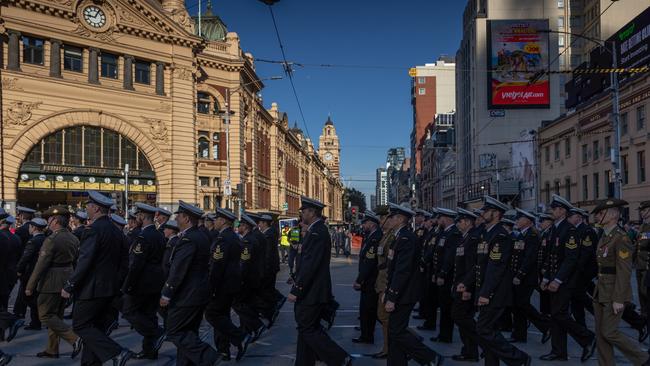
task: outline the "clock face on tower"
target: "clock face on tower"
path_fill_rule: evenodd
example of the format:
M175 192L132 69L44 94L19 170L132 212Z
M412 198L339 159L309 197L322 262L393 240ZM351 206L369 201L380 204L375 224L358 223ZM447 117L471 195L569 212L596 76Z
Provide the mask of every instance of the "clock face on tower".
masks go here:
M87 24L93 28L98 29L103 27L106 23L106 15L102 9L94 5L91 5L83 9L83 17Z
M332 153L328 152L326 154L325 152L324 159L329 162L333 160L333 156Z

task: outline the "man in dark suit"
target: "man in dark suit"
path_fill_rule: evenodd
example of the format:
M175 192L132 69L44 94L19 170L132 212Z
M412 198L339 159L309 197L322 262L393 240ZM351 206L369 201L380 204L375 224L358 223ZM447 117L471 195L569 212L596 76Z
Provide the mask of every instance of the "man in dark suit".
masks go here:
M510 365L522 365L529 366L532 361L531 357L508 342L500 332L498 322L506 308L512 305L512 274L509 268L513 246L512 236L505 230L500 222L509 207L494 198L486 196L483 211L483 217L486 223L486 228L482 239L478 246L477 255L484 258L478 258L477 262L485 263L477 272L477 304L479 308L479 315L477 323L478 342L485 354L485 366L498 365L500 361Z
M513 282L515 294L512 313L513 317L513 328L511 342L527 342L527 322L530 321L542 334L543 343L550 337L550 317L541 314L531 305L530 300L533 291L538 285L538 276L537 259L540 243L540 237L534 225L535 215L529 212L517 208L517 225L518 233L514 243L511 265L511 269L514 275Z
M295 280L287 300L295 303L294 312L296 322L298 326L298 334L296 358L296 364L305 366L314 365L317 359L330 365L347 365L351 363L351 356L329 337L320 324L321 316L332 299L332 290L329 264L331 255L331 241L329 231L322 218L323 203L303 196L301 200L301 207L302 221L307 227L307 232L298 249L298 259Z
M592 280L597 276L598 270L598 264L596 258L596 250L599 239L597 232L588 223L589 213L582 209L575 207L569 211L567 219L571 224L575 226L580 244L578 260L576 267L578 270L575 289L572 295L571 303L571 313L576 321L582 325L586 325L585 309L593 315L594 309L591 296L595 288ZM645 325L642 328L645 333Z
M203 211L196 207L183 201L179 201L179 206L176 212L176 221L181 231L178 235L178 240L171 253L169 274L161 292L160 306L168 311L165 326L167 337L177 348L176 364L180 366L199 365L213 365L219 361L219 356L213 348L200 339L198 332L203 316L203 311L208 300L209 288L207 275L210 252L210 241L197 227L199 218L203 215ZM167 219L161 228L166 224Z
M548 258L545 263L544 276L539 288L550 293L551 331L552 348L550 353L539 358L545 361L566 360L568 356L567 347L567 332L583 349L581 360L584 362L592 356L596 348L596 338L593 332L577 322L570 316L569 309L571 297L580 273L576 267L579 257L580 242L575 227L568 222L566 218L573 206L565 199L557 195L553 195L551 206L555 220L548 242L549 248Z
M209 302L205 310L205 319L214 327L214 343L225 361L230 359L230 344L238 348L236 359L240 360L245 354L250 338L246 333L232 323L231 314L233 304L241 289L242 280L241 273L241 246L239 238L232 228L233 223L236 219L235 213L227 209L217 208L216 212L215 229L219 231L217 237L213 242L211 248L212 257L209 261Z
M15 234L20 238L23 248L26 246L27 242L31 237L31 235L29 232L29 223L34 217L36 211L27 207L21 206L16 206L16 217L18 226L16 230L15 229Z
M166 209L162 207L158 207L158 211L155 215L154 219L158 230L162 233L164 225L170 218L172 214L171 212Z
M354 290L360 291L360 323L361 333L360 337L352 340L355 343L365 343L374 344L374 337L375 327L377 320L377 310L378 296L375 290L375 282L378 274L377 253L379 243L383 235L381 228L379 227L380 219L373 211L365 211L362 223L363 229L365 233L359 257L359 273L353 285Z
M81 241L83 232L86 227L88 216L86 212L82 210L76 210L70 218L70 229L73 235L75 235L79 241Z
M270 328L276 320L280 310L287 298L276 289L277 274L280 270L280 260L278 244L279 244L279 234L276 227L273 224L273 217L269 214L263 213L258 216L258 224L259 232L264 235L267 247L265 251L266 255L265 263L266 261L263 289L265 301L267 302L267 308L262 314L269 320L268 327Z
M157 311L159 306L159 295L164 282L162 260L165 247L163 235L156 228L153 220L158 208L142 203L136 203L136 213L138 221L142 228L130 246L128 273L122 287L123 296L123 315L143 338L141 351L133 357L137 359L148 359L153 360L157 359L157 352L162 343L163 331L158 325Z
M97 324L103 324L110 309L112 300L119 292L121 286L119 273L124 251L123 242L124 238L123 234L111 221L108 216L110 207L114 204L113 200L96 191L89 191L86 207L90 219L93 223L84 234L84 238L80 246L79 258L74 271L61 292L61 297L68 298L74 293L76 299L73 317L73 330L84 342L81 364L92 364L103 363L113 358L115 366L122 366L132 357L133 353L122 347L106 335L107 330Z
M395 239L389 251L388 258L388 285L384 297L384 304L386 312L390 314L388 328L389 345L388 364L392 366L404 366L408 363L407 356L411 356L414 360L423 365L441 365L443 357L423 344L415 335L408 331L408 324L410 316L415 304L419 299L422 286L421 276L418 269L420 248L418 240L414 233L408 227L409 221L415 214L412 210L389 202L389 214L390 226L395 228Z
M25 289L39 256L40 249L45 239L44 231L47 227L47 221L41 218L36 218L24 224L29 227L29 232L31 236L26 245L17 266L17 274L20 279L20 284L19 291L17 295L29 307L30 311L31 323L24 329L29 330L41 330L41 323L39 319L37 301L36 303L37 294L29 297L25 296ZM13 312L19 316L24 316L24 309L22 313L17 312L15 304Z
M10 229L15 223L15 218L7 213L2 209L3 214L0 214L0 233L7 246L7 258L6 267L0 269L5 271L5 286L2 293L0 293L0 306L7 310L10 295L17 281L17 266L23 252L23 246L19 237L11 232Z

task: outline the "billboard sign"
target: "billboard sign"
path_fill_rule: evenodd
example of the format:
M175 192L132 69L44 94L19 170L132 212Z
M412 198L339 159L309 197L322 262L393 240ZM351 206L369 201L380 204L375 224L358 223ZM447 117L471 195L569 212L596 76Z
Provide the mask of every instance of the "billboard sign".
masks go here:
M529 85L531 78L539 72L548 70L549 62L549 34L538 31L550 29L548 20L490 20L488 24L488 62L489 104L490 108L548 108L550 104L550 79L548 74L544 74L533 83Z
M618 67L623 68L636 68L650 65L650 7L624 26L608 40L607 46L611 48L611 42L615 42L616 55L618 62ZM618 78L623 79L628 75L623 74Z

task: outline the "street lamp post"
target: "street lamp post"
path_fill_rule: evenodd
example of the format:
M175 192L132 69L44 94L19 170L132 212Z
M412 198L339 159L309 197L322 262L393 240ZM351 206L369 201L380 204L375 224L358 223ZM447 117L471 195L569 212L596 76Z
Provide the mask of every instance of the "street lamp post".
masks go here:
M620 126L620 96L618 72L610 72L611 85L612 105L612 119L611 123L614 136L614 141L610 153L610 159L612 163L612 169L614 173L614 198L622 198L622 179L621 174L620 139L621 135ZM607 47L607 41L569 32L550 30L543 30L539 32L565 34L587 40L596 44L601 47L606 51L612 55L612 68L618 69L618 59L616 53L616 49L615 42L611 42L610 48Z
M125 190L124 209L125 219L129 220L128 219L128 188L129 180L128 182L129 168L129 164L125 164L124 167L124 173L125 185L124 183Z

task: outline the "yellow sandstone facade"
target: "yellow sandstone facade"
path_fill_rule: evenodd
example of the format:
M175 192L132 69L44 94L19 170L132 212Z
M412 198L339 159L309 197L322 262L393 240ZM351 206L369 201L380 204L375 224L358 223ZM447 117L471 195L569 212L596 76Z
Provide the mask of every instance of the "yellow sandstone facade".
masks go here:
M38 209L57 203L77 205L84 201L83 192L90 188L113 194L123 206L124 191L128 191L129 202L143 201L174 209L178 200L192 201L208 211L220 206L296 215L299 196L303 194L324 201L328 206L326 213L334 222L342 220L342 185L320 159L314 146L299 131L288 128L286 115L278 111L277 105L266 111L259 95L264 83L256 74L252 56L243 52L236 33L228 32L217 17L209 13L202 25L201 38L194 22L179 0L52 0L46 1L12 0L1 3L0 14L3 37L1 81L3 198L11 210L17 203ZM224 123L229 109L230 125ZM128 163L128 176L123 174Z

